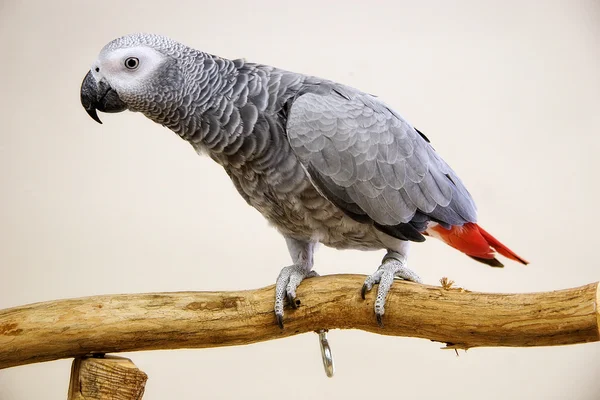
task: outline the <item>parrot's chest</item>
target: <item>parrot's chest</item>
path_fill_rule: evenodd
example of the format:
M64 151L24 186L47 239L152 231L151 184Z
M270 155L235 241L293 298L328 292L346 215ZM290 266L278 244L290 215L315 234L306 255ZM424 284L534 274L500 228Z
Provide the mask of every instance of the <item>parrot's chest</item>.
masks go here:
M248 203L255 208L274 226L284 235L301 240L316 241L334 248L371 250L383 248L375 229L369 224L360 223L350 218L315 189L299 162L295 159L287 162L287 170L282 167L272 170L272 172L258 171L252 168L226 169L234 184L240 193Z

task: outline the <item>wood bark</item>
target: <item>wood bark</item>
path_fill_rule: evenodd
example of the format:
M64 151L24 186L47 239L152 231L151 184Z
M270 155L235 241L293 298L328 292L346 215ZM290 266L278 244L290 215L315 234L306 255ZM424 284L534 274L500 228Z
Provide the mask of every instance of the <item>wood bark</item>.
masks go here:
M234 292L191 292L111 295L53 301L0 310L0 368L92 354L161 349L201 348L249 344L324 329L358 329L380 334L423 338L445 343L451 348L469 348L483 346L549 346L599 341L598 283L570 289L549 292L522 294L497 294L472 292L461 289L428 286L399 281L394 284L388 296L383 329L377 325L373 310L376 289L370 292L364 301L359 295L365 277L357 275L332 275L307 279L300 286L297 293L300 304L298 309L286 309L284 331L277 327L273 313L274 287Z
M142 399L147 379L147 375L136 367L130 359L119 357L108 356L100 358L76 358L72 365L68 396L67 400L138 400Z

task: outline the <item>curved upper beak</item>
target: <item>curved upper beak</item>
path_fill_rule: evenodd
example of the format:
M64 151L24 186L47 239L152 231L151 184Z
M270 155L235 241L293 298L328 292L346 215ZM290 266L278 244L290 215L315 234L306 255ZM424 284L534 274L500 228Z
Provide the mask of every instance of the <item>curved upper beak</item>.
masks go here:
M120 112L126 110L127 108L126 104L120 99L116 91L113 90L103 78L97 82L90 70L85 77L82 83L80 95L82 104L89 116L99 123L102 123L97 114L97 111L112 113Z

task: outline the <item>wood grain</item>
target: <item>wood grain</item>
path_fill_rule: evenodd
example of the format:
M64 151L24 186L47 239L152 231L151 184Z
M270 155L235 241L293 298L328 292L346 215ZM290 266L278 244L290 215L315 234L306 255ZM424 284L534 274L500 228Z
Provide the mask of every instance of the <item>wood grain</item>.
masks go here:
M282 332L276 325L273 310L274 286L255 290L232 292L191 292L111 295L53 301L0 310L0 368L72 357L79 357L87 354L162 349L199 348L241 345L276 339L321 329L357 329L385 335L416 337L447 343L452 348L469 348L481 346L540 346L563 345L596 341L600 339L598 324L598 283L559 291L524 294L493 294L421 285L399 281L394 284L388 297L383 329L378 327L373 312L374 290L364 300L360 298L360 289L365 277L358 275L329 275L305 280L298 289L299 309L286 309L285 328Z
M77 358L73 361L68 396L68 400L138 400L142 399L147 379L147 375L136 367L131 360L121 357L108 356L101 358Z

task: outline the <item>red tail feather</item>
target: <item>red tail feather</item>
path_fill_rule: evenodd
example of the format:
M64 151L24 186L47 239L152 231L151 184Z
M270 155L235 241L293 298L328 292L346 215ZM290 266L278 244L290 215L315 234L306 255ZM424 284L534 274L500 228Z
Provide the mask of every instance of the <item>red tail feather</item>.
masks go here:
M525 265L529 264L529 262L519 256L500 242L490 234L482 228L475 224L479 231L483 237L489 244L492 247L499 253L504 256L508 258L521 263Z
M454 226L448 230L438 225L428 229L428 233L439 238L449 245L466 254L480 261L493 266L502 266L501 262L495 259L495 251L508 258L523 264L528 264L528 262L506 247L486 231L474 223L468 223L462 226Z

